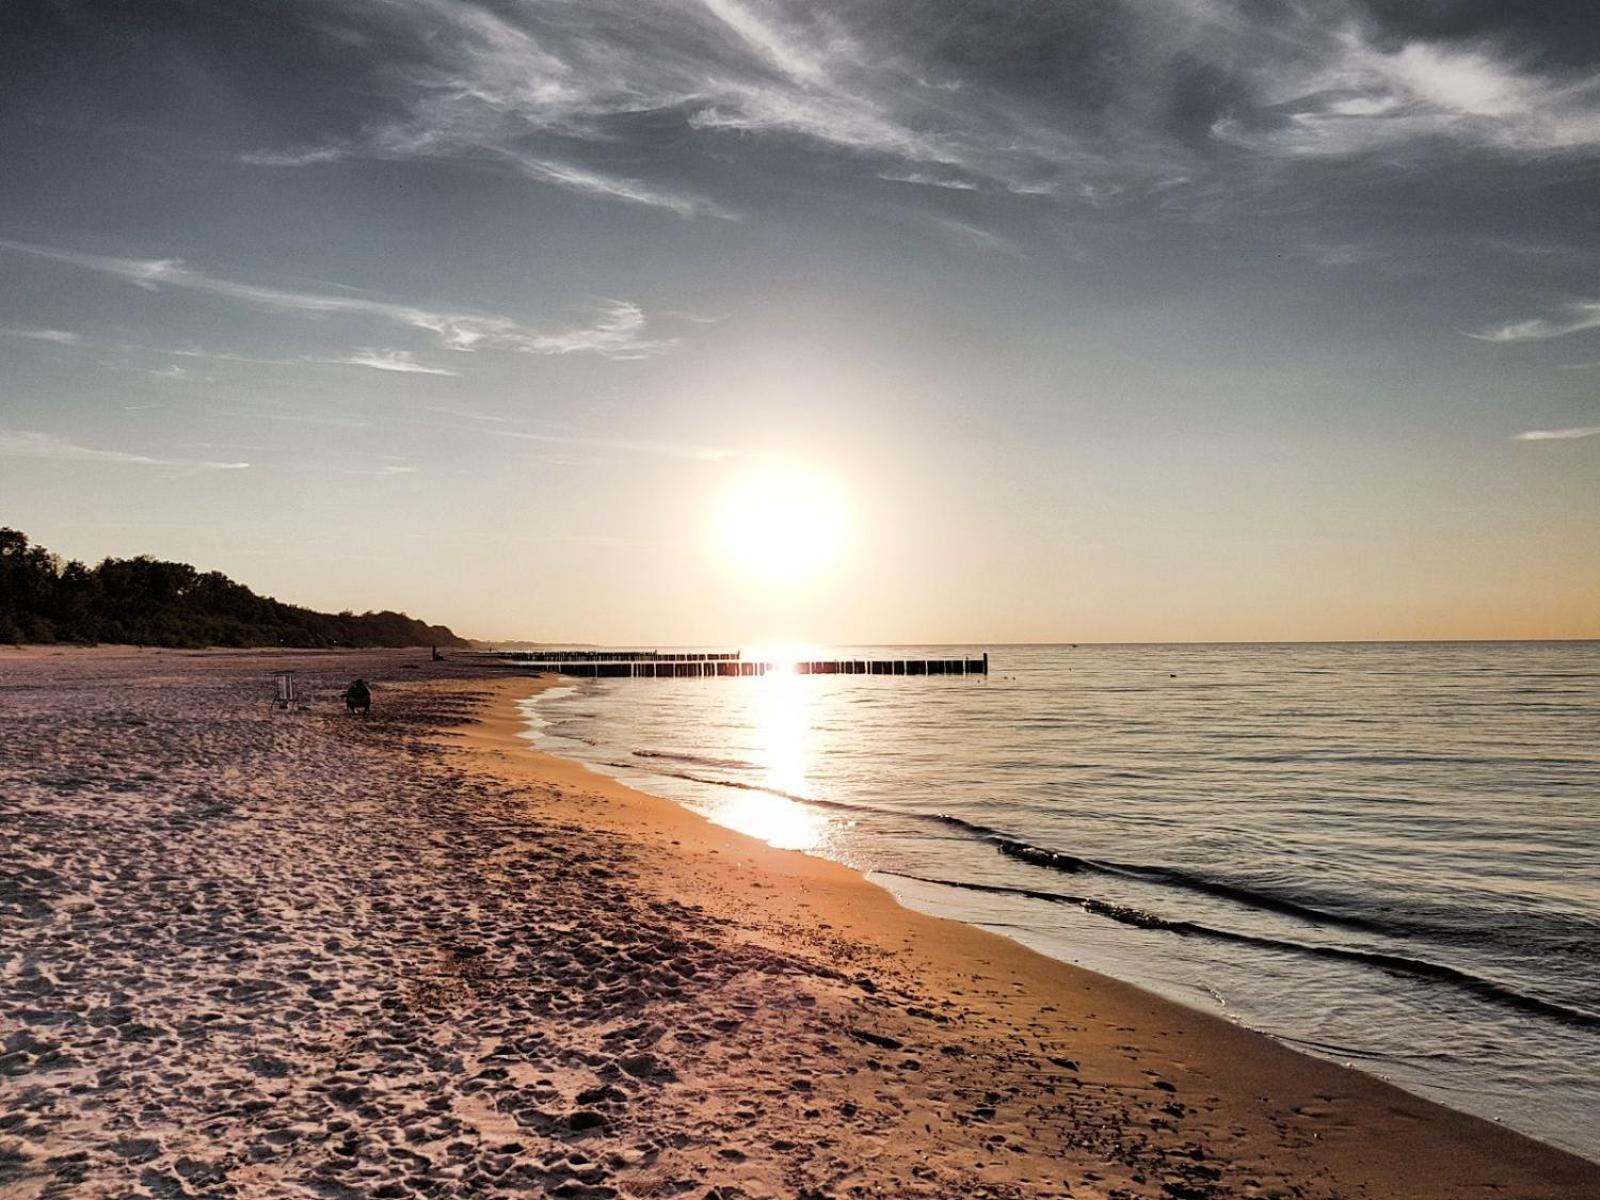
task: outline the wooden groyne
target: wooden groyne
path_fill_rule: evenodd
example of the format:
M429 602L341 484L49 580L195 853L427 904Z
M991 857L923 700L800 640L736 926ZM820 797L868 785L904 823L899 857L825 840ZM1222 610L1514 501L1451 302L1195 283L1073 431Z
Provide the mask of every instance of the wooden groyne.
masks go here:
M899 676L988 675L988 652L979 657L899 658L840 658L792 661L770 661L745 658L738 652L574 651L491 651L483 653L510 667L530 667L538 671L580 678L666 678L755 677L784 672L805 675L880 675Z
M570 650L554 649L530 651L495 651L489 652L502 659L541 663L625 662L700 662L741 660L742 651L699 651L665 652L653 650Z

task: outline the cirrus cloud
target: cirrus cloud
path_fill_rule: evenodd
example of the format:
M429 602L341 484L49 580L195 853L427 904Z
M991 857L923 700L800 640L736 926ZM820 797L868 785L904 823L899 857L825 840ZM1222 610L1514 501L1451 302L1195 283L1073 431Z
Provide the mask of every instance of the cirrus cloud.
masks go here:
M1525 431L1512 435L1514 441L1559 441L1583 439L1600 436L1600 426L1588 426Z
M1600 301L1584 301L1567 305L1563 316L1521 319L1481 330L1468 335L1480 340L1499 343L1508 343L1545 340L1564 337L1600 328Z
M451 350L499 349L538 355L593 353L604 357L640 358L668 349L676 340L647 337L644 310L628 301L602 301L589 325L541 331L509 317L435 309L369 297L283 289L212 276L190 268L177 259L140 260L94 254L0 238L0 249L120 278L147 289L175 288L216 295L270 310L316 315L346 315L380 320L435 334ZM357 365L374 366L372 360Z
M59 436L39 432L0 430L0 457L35 459L54 461L230 471L249 468L250 464L245 462L226 462L154 456L131 452L87 446Z

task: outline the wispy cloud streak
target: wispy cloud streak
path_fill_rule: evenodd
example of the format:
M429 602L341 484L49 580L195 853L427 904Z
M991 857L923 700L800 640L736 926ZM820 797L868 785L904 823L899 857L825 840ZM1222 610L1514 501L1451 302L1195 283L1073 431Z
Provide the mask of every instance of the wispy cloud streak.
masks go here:
M336 366L353 366L390 372L446 377L460 377L459 371L419 360L413 352L404 350L363 348L341 356L262 357L188 347L170 348L131 343L106 343L94 341L79 334L50 330L18 330L0 329L0 335L22 337L86 349L110 349L118 351L210 362L292 367L331 365ZM153 378L192 379L194 374L176 363L147 371Z
M640 206L665 209L684 217L704 215L730 220L738 220L738 214L705 198L690 194L674 192L647 185L633 179L612 175L574 164L507 150L504 154L522 173L535 180L552 184L574 192L617 200Z
M1559 441L1583 439L1600 436L1600 426L1589 426L1540 430L1530 430L1514 434L1512 441Z
M992 91L969 89L958 73L869 42L835 15L805 5L744 0L671 0L667 2L530 0L514 9L492 9L468 0L417 0L412 5L362 8L366 18L379 13L387 36L408 39L426 67L401 73L396 98L410 115L377 124L358 137L311 146L251 150L241 160L261 166L296 167L355 157L395 158L500 157L533 179L581 193L691 216L734 217L737 213L684 187L620 174L601 165L640 121L670 122L685 134L782 136L883 161L936 169L939 185L1034 193L1054 190L1064 170L1106 162L1071 131L1028 114ZM1150 159L1140 169L1170 174L1170 165ZM1133 156L1124 146L1116 169L1126 171Z
M1468 335L1481 340L1499 343L1509 343L1555 339L1600 328L1600 301L1587 301L1569 305L1565 317L1525 319L1483 329Z
M0 335L29 340L33 340L64 345L76 345L83 341L82 336L75 332L43 328L0 328Z
M248 468L251 464L243 462L218 462L179 458L158 457L122 451L90 447L56 436L37 432L0 430L0 457L23 458L67 462L96 463L209 470L236 470Z
M387 42L407 48L409 67L382 76L388 110L357 133L318 146L254 149L242 159L263 166L306 166L348 157L500 159L532 179L577 193L693 217L737 215L674 177L701 147L720 161L739 161L733 134L863 160L864 177L937 189L1039 195L1098 207L1158 198L1168 212L1192 184L1198 193L1229 169L1245 184L1251 172L1234 153L1244 148L1258 164L1366 157L1404 146L1449 146L1524 158L1582 154L1600 147L1600 79L1502 35L1425 35L1364 0L1262 6L1258 0L1164 0L1091 6L1036 6L998 21L985 4L928 2L906 10L892 3L842 8L784 0L525 0L513 7L452 0L373 4L343 0L348 19L378 23ZM660 155L663 129L672 133L673 156Z
M175 259L140 260L100 255L0 238L1 249L119 278L149 289L176 288L216 295L272 310L317 315L333 314L372 318L435 334L452 350L501 349L537 355L592 353L608 357L637 358L666 350L674 341L647 337L645 315L637 305L622 301L603 302L592 324L543 333L505 316L451 312L366 297L291 290L247 283L204 274Z
M1194 7L1210 12L1226 43L1254 47L1243 73L1255 93L1250 111L1220 117L1212 128L1219 139L1277 156L1304 158L1344 158L1422 142L1460 145L1522 157L1582 153L1600 147L1600 81L1590 72L1559 74L1535 66L1531 56L1492 38L1437 40L1396 38L1355 5L1286 6L1269 29L1243 19L1244 5L1204 0Z
M458 376L460 372L446 368L419 362L411 352L397 350L363 350L345 357L307 360L332 364L357 366L389 372L438 376Z

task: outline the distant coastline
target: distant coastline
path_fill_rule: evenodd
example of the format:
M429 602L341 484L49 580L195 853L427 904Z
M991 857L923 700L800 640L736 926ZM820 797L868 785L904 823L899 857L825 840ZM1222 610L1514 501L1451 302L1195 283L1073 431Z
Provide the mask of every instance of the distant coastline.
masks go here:
M115 643L176 648L400 648L414 646L468 647L469 643L444 625L433 625L396 611L324 613L261 596L219 572L203 572L191 565L141 556L126 559L106 558L96 566L65 560L13 529L0 527L0 644Z

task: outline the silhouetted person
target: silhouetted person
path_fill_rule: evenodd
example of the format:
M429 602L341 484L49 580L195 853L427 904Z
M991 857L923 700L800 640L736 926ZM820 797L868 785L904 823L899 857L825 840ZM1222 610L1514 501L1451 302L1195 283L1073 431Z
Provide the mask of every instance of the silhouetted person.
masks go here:
M347 689L345 695L347 711L351 713L360 712L364 714L370 712L371 698L370 686L363 679L356 679Z

